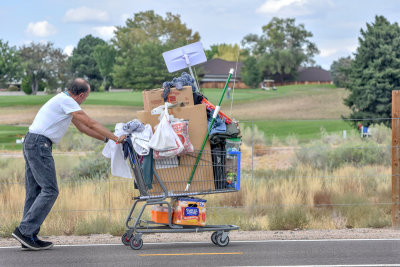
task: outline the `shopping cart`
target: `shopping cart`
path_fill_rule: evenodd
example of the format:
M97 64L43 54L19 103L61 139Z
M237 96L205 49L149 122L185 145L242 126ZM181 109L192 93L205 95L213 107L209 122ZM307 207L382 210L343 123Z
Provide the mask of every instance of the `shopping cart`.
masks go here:
M151 161L152 168L142 169L145 160L138 155L132 147L125 142L124 149L127 156L135 178L135 187L139 190L140 196L132 198L135 200L126 219L126 225L127 229L121 238L124 245L129 246L135 250L141 249L143 245L142 235L152 233L180 233L214 231L211 237L212 243L220 247L226 247L229 243L229 231L239 229L239 227L234 225L208 225L202 226L172 224L173 206L170 204L180 198L201 195L234 192L240 191L240 165L241 153L238 151L232 151L228 153L225 151L203 151L197 166L188 191L185 190L200 151L197 151L177 157ZM159 223L142 219L145 209L149 206L161 206L168 209L168 222L163 223ZM144 203L137 216L133 215L139 203Z

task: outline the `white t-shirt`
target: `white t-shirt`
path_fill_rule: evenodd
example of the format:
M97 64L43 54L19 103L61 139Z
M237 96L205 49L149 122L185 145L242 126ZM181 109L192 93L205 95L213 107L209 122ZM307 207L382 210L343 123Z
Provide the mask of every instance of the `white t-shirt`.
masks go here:
M77 102L73 98L69 96L64 93L60 93L52 98L41 107L34 120L32 124L29 128L29 132L43 135L50 139L54 143L58 143L67 131L72 119L72 115L70 113L81 110L81 108Z

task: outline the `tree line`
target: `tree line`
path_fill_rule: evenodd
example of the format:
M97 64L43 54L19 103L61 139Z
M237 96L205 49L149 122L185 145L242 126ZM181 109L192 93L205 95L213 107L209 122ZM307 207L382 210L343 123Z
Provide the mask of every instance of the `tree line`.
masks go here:
M23 81L21 85L25 92L34 94L46 87L51 89L64 88L70 79L77 76L83 77L89 80L93 90L104 90L110 87L144 89L159 87L164 81L171 80L178 73L168 73L162 57L163 52L201 40L199 32L193 32L186 24L182 22L179 15L168 13L163 17L150 10L134 14L132 18L127 19L124 26L118 26L110 42L106 42L100 38L88 35L80 39L71 56L66 55L51 43L32 43L18 48L10 46L7 42L0 39L0 86L19 81ZM294 79L299 66L314 62L312 58L319 51L309 39L313 34L307 31L302 23L297 26L294 19L285 19L273 18L267 25L263 26L263 34L259 36L251 33L243 38L241 47L237 44L215 44L205 51L208 59L219 58L231 61L238 60L244 62L243 75L244 82L251 86L257 86L261 80L268 77L283 80Z

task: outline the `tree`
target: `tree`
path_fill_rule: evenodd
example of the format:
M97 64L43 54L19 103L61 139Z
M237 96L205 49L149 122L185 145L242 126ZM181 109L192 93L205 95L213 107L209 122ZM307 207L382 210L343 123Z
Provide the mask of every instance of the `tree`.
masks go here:
M21 49L21 56L23 64L25 75L29 77L33 95L36 95L41 81L46 81L48 85L52 85L56 88L59 83L58 80L61 74L61 69L67 58L60 49L54 48L52 43L48 43L44 44L40 43L32 43L28 46L23 46Z
M384 16L376 16L373 24L366 23L366 30L361 29L361 37L359 37L359 46L356 51L354 60L351 64L349 72L349 80L347 88L350 92L349 96L343 101L353 112L345 119L352 119L355 126L358 120L363 120L362 123L367 126L375 122L382 122L386 125L391 126L391 121L385 118L391 118L391 112L392 90L400 90L400 28L397 23L391 24Z
M241 75L242 75L244 83L254 88L257 88L259 83L261 79L260 77L261 75L258 67L256 58L252 56L250 56L243 62L242 71Z
M113 68L115 61L116 51L113 46L106 43L106 44L101 45L97 45L94 49L93 54L93 56L99 68L100 72L103 77L103 85L105 89L107 80Z
M209 60L215 58L219 58L228 61L242 61L246 58L243 53L246 51L241 50L238 44L228 44L222 43L224 44L215 45L211 45L210 50L205 51L207 59Z
M263 34L259 36L255 34L250 34L244 37L242 41L243 47L249 51L251 55L256 58L261 74L261 79L266 78L274 78L282 81L286 79L293 79L297 74L299 67L308 64L314 64L313 56L319 52L315 44L308 39L313 36L311 32L308 32L303 24L296 25L294 18L282 19L274 17L268 24L262 27Z
M152 11L147 11L134 14L134 18L126 20L126 26L117 27L113 42L117 49L117 56L112 75L115 86L120 87L140 89L159 87L164 81L171 80L174 74L168 73L162 55L163 52L197 41L201 38L197 32L192 35L192 30L187 28L180 20L180 16L167 13L165 19Z
M331 64L330 71L334 84L338 87L342 87L342 88L346 87L349 80L348 75L350 68L352 60L350 56L346 57L342 57L335 61Z
M7 42L3 42L0 38L0 86L4 86L13 81L20 80L22 72L21 59L18 50L14 47L10 47Z
M205 53L207 60L209 60L213 59L215 55L218 55L218 46L220 45L216 44L215 45L211 45L209 50L208 48L207 50L206 48Z
M100 69L94 56L94 52L95 48L99 45L105 45L107 44L103 39L90 35L88 35L80 39L76 48L74 48L73 52L70 58L69 57L72 72L75 76L82 77L88 80L91 86L91 89L95 91L99 88L103 80Z

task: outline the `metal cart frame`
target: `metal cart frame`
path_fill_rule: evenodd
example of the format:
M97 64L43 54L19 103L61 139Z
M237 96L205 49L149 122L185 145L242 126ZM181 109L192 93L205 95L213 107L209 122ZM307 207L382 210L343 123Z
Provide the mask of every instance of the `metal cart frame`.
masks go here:
M170 202L165 199L169 198L174 199L180 197L221 193L236 192L240 189L240 167L241 153L238 151L232 151L228 154L236 160L236 179L234 187L226 188L215 188L211 190L204 190L197 192L175 192L167 189L163 181L158 175L155 166L153 172L155 179L154 183L158 183L162 190L162 194L158 193L149 193L140 164L140 160L138 155L132 147L128 145L128 159L134 174L136 187L139 189L140 196L132 198L135 200L126 219L126 225L127 229L121 238L123 244L130 247L135 250L141 249L143 245L142 235L152 233L181 233L198 232L215 231L211 236L212 243L220 247L226 247L229 243L229 231L240 229L235 225L212 225L198 226L173 224L171 219L173 212ZM166 205L168 208L168 224L157 223L152 221L141 220L143 213L147 206L153 206L155 205ZM132 215L139 202L144 202L136 218Z

